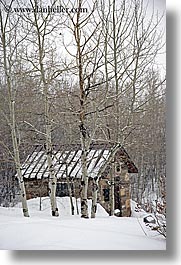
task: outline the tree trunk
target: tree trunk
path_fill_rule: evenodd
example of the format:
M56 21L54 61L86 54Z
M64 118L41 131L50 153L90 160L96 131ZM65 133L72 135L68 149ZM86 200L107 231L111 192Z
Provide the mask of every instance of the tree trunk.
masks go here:
M48 168L49 176L49 192L50 200L51 204L52 216L59 216L57 204L56 199L56 193L57 179L55 175L53 160L52 156L53 156L52 144L51 135L51 125L49 115L49 104L47 96L47 87L45 92L44 90L45 96L45 114L46 132L46 152Z
M51 204L52 216L59 216L57 204L56 199L56 191L57 177L56 179L54 168L52 156L53 154L52 155L51 137L51 129L50 131L51 125L47 124L46 125L46 148L47 160L49 175L49 192L50 200Z
M27 207L26 192L24 182L23 176L22 176L20 160L19 155L19 151L17 141L15 128L13 129L12 127L12 138L13 142L14 156L15 164L18 178L18 182L19 182L21 198L22 206L24 217L29 217L28 206Z
M87 161L87 150L88 136L87 129L85 125L85 119L86 121L85 112L86 98L84 86L83 69L83 56L81 46L81 38L79 21L80 17L80 12L78 12L77 15L77 22L76 26L75 37L77 45L78 67L79 84L80 98L80 112L79 119L80 123L79 127L80 131L80 135L82 154L81 153L82 171L82 178L81 185L82 183L81 202L81 217L84 218L88 218L88 207L87 198L88 182ZM78 5L80 9L83 1L78 1Z
M79 214L78 201L78 197L76 189L77 187L76 183L74 181L76 180L73 180L73 188L75 200L76 206L76 211L78 216Z
M3 23L3 19L2 14L0 9L0 21L1 33L1 37L3 52L3 65L5 76L5 77L7 84L8 96L9 112L10 110L9 125L11 130L11 134L13 146L14 160L17 173L18 180L20 189L21 198L23 213L25 217L29 217L27 202L26 197L26 193L23 176L22 175L20 159L18 142L17 137L16 125L15 108L15 96L13 92L12 84L10 76L11 76L11 66L9 61L9 66L8 63L8 59L6 58L11 58L11 56L7 56L7 52L6 31L6 27ZM9 15L10 14L7 14L7 19Z
M120 119L119 102L119 91L118 74L118 67L117 56L118 51L116 41L116 17L115 19L116 11L116 0L113 0L113 8L112 12L113 16L113 49L114 67L114 77L115 81L116 97L116 105L115 103L116 111L116 136L115 138L116 142L119 142L120 138L119 131L120 133Z
M66 163L66 177L68 189L69 196L70 200L71 210L72 215L74 215L74 208L72 195L72 191L71 186L69 180L68 171L68 167Z
M92 197L92 201L91 214L91 218L95 218L97 209L97 202L98 188L98 184L96 180L94 178L93 181L93 189L92 194L93 192Z
M43 85L44 102L45 116L45 122L46 140L45 138L46 144L46 150L47 160L49 175L49 190L50 200L51 204L52 216L59 216L57 204L56 199L56 195L57 179L55 175L55 172L52 155L53 157L53 152L51 134L52 124L51 126L50 107L48 91L48 84L46 79L44 63L43 64L44 52L44 44L43 39L41 42L40 26L38 25L38 21L36 15L38 14L34 13L35 21L35 25L37 32L38 44L39 58L39 62L41 77Z
M20 159L18 143L17 138L16 128L15 113L15 100L11 100L10 106L10 110L11 128L11 132L13 145L14 157L16 169L18 177L19 186L20 186L21 199L23 211L23 213L25 217L29 217L27 202L26 197L26 193L23 176L22 175ZM11 85L9 81L9 89L11 89ZM11 95L12 97L12 92Z
M115 193L114 195L115 191L114 186L115 186L114 181L114 165L112 162L111 175L111 185L110 200L110 205L111 203L110 211L110 215L112 216L114 215L115 207Z
M88 204L87 199L88 181L87 164L87 153L85 141L84 137L80 137L82 138L82 153L81 157L82 163L82 179L81 184L82 184L81 201L81 217L84 218L89 218L88 215Z
M77 215L79 215L78 203L77 196L75 199L76 203L76 207Z

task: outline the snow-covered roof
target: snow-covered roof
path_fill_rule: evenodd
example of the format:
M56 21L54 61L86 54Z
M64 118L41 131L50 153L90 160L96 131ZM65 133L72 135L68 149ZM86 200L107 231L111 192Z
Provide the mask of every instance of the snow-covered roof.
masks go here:
M81 178L82 171L81 158L81 153L80 146L74 146L68 147L63 146L56 150L53 154L53 162L57 178L66 178L66 176L73 178ZM42 146L36 146L32 152L27 158L24 163L22 167L22 173L24 178L37 179L47 178L49 175L46 154L45 148ZM111 148L101 146L93 145L88 152L87 158L88 164L88 176L93 178L96 177L99 171L104 165L108 158L111 152ZM121 151L127 159L128 171L132 172L137 173L137 169L133 163L124 149L122 147L117 151L120 152Z

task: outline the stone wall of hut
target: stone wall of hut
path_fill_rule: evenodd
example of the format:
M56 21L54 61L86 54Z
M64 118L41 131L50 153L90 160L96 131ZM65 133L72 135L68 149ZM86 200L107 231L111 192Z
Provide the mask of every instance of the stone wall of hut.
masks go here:
M110 206L111 208L110 199L110 189L112 184L114 185L114 201L116 213L117 216L129 217L131 215L130 196L130 183L128 171L127 167L123 166L117 162L114 165L114 169L111 174L114 174L114 182L115 183L111 183L111 176L109 172L100 179L99 184L98 202L103 206L108 213L110 213ZM49 192L48 185L48 179L25 179L25 186L27 195L27 199L30 199L38 197L44 197L48 196ZM60 197L69 196L67 183L66 179L57 179L57 196ZM81 179L73 179L68 182L72 189L72 196L77 197L75 198L80 198L81 190ZM88 195L88 199L92 199L92 182L93 181L89 180Z
M30 199L40 197L44 197L48 196L48 180L46 179L30 179L24 178L24 180L26 192L27 199Z
M105 208L108 213L110 213L111 205L110 199L111 185L114 185L114 198L115 212L117 216L128 217L131 215L130 194L130 181L127 167L123 167L119 170L118 171L115 165L114 172L114 180L112 183L110 174L106 177L102 178L99 183L99 203Z

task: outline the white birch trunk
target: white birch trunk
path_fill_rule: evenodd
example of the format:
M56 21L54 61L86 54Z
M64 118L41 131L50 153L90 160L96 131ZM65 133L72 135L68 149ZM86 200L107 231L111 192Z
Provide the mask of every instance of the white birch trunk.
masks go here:
M52 127L51 125L50 110L49 112L50 106L48 92L48 84L46 78L45 70L43 61L44 55L44 42L40 36L41 36L40 30L40 26L38 24L37 14L35 13L34 12L35 21L35 25L37 32L38 45L39 57L39 62L41 77L43 85L44 102L45 114L45 118L46 144L46 149L47 161L49 173L49 190L50 200L51 204L52 216L59 216L57 204L56 199L56 194L57 180L55 174L55 170L52 157L53 155L52 145L51 132Z
M13 145L13 149L15 165L17 173L20 190L21 198L23 213L25 217L29 217L29 215L26 197L26 193L23 176L22 175L20 157L19 152L19 148L17 138L16 128L15 111L15 101L16 100L12 99L12 93L11 84L8 76L8 82L9 96L9 100L11 101L9 105L10 107L10 118L11 122L10 122L12 141Z
M87 146L88 138L87 129L85 125L85 119L86 121L85 113L86 97L84 88L83 67L83 57L81 45L81 39L80 41L81 36L80 31L81 33L79 26L80 12L78 12L77 15L77 23L75 33L75 37L77 45L77 49L78 61L77 59L78 65L79 84L80 96L80 113L79 117L80 125L79 124L80 132L81 148L82 152L81 156L82 168L82 178L81 185L82 183L81 202L81 217L84 218L88 218L88 207L87 198L88 182L87 161ZM81 8L82 2L81 0L77 2L80 9Z
M34 27L34 31L36 35L34 35L38 38L34 40L37 45L38 49L38 61L40 74L40 78L43 86L44 104L45 116L45 129L46 137L45 141L46 147L46 154L48 167L49 175L49 190L50 200L51 204L52 216L57 216L59 215L57 206L56 197L56 187L57 181L55 173L55 170L53 162L53 155L52 144L51 133L52 125L51 127L50 107L48 91L48 84L50 80L47 79L45 71L45 67L46 63L44 65L45 51L45 36L47 33L47 23L42 23L42 22L39 16L36 12L33 12L34 19L32 25L30 25ZM33 2L31 2L32 7L34 10Z
M68 184L68 188L70 201L71 209L71 214L74 215L74 207L72 195L72 192L71 187L69 182Z
M75 184L73 180L73 187L75 200L76 208L77 215L79 215L78 201L76 191L76 182Z
M71 212L73 216L74 214L74 208L72 195L72 191L69 179L68 172L68 167L66 163L66 178L67 182L68 190L70 200Z
M91 218L95 218L96 216L97 206L98 188L98 184L96 180L94 178L93 180L93 190L92 199L91 214Z
M116 33L117 29L116 28L116 0L113 0L113 3L112 8L113 8L112 12L113 18L112 17L113 27L113 51L114 69L114 77L115 81L116 95L116 106L115 104L116 110L116 138L115 138L118 143L119 141L119 136L120 122L119 105L119 88L118 75L118 71L117 54L118 50L117 48Z
M77 215L79 215L79 211L78 204L77 196L75 199L76 203L76 207Z
M114 167L112 163L111 172L111 185L110 200L110 215L112 216L114 215L115 207L115 198L114 194L115 196L114 191Z
M57 179L55 175L55 173L52 156L53 155L52 152L51 135L51 126L50 124L46 124L46 150L47 160L49 175L49 192L50 200L51 204L52 216L59 216L57 204L56 199L56 189Z
M83 136L81 137L82 143L82 153L81 157L82 163L82 179L81 184L82 184L81 201L81 217L84 218L89 218L88 213L88 204L87 199L88 181L87 164L87 153L85 140Z
M7 48L6 35L6 27L3 23L3 19L2 14L0 9L0 23L1 37L3 52L3 65L8 93L8 100L10 115L9 119L7 117L7 120L9 120L9 124L11 130L11 134L13 146L14 159L16 171L17 171L17 175L20 189L21 198L22 206L24 217L29 217L29 215L26 197L26 193L23 176L22 175L20 159L19 148L17 138L16 126L15 107L15 98L11 80L10 76L11 76L11 70L10 61L8 64L7 57L8 59L7 53L6 46ZM8 12L7 17L8 19L9 14Z
M29 217L28 206L27 207L26 193L23 176L22 177L21 166L19 154L19 150L17 140L15 125L14 107L14 102L12 102L12 112L13 110L11 117L12 115L12 127L11 132L13 144L14 156L15 163L18 179L20 190L22 206L24 217Z

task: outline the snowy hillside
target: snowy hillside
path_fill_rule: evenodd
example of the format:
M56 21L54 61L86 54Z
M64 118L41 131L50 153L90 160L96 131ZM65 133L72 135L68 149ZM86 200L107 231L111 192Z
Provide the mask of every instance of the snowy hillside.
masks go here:
M28 204L31 216L30 218L24 218L19 204L13 208L8 208L0 207L0 249L5 249L16 250L20 249L43 250L107 250L166 250L166 240L155 232L148 230L144 224L141 217L126 217L122 218L114 217L110 217L100 205L98 205L97 217L94 219L81 219L79 215L76 214L76 210L74 216L71 215L70 205L68 196L63 198L57 198L60 215L59 217L51 217L50 212L50 207L49 198L42 198L42 211L39 210L40 206L39 199L33 199L28 201ZM91 203L89 200L89 213ZM80 202L78 202L79 210L80 208Z

